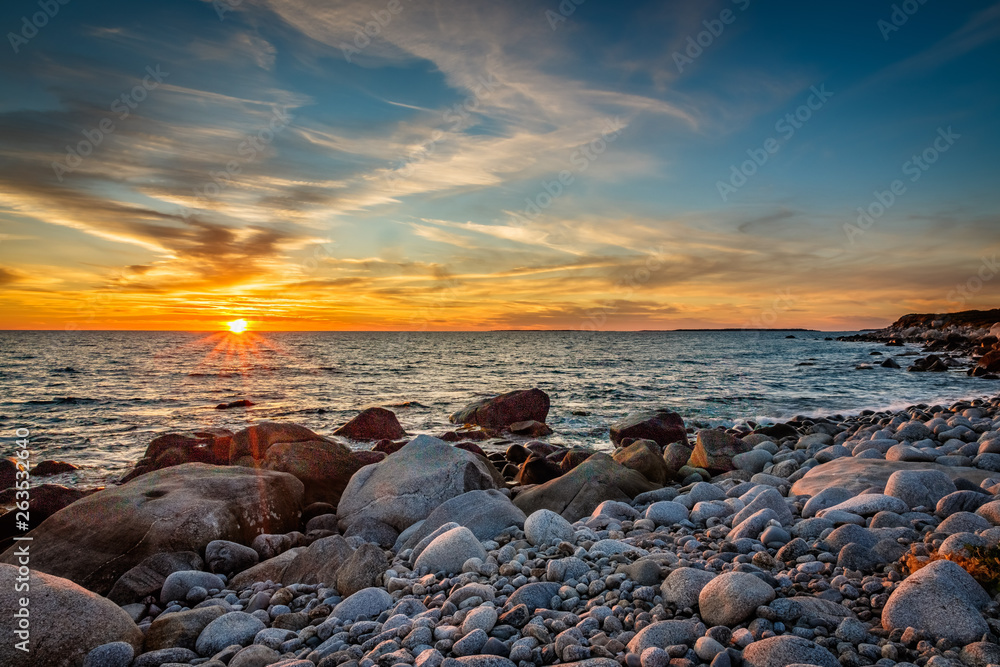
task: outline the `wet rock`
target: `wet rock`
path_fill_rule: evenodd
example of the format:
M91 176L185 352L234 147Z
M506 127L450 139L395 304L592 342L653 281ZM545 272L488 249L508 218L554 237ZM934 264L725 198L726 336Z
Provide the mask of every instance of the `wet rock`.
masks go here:
M460 424L474 424L489 428L503 428L518 422L530 421L545 422L550 404L548 394L536 388L534 389L509 392L495 397L474 402L450 416L449 421Z
M610 439L615 445L619 445L625 438L653 440L662 448L674 442L687 443L687 437L683 419L677 413L667 410L649 410L630 414L626 417L615 422L610 427Z
M407 436L395 415L392 411L379 407L372 407L364 410L345 424L334 431L334 435L357 441L396 440Z

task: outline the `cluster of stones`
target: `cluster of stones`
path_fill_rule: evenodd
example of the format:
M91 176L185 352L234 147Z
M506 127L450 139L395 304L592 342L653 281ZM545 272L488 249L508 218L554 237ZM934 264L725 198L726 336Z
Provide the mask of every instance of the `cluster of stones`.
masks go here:
M1000 543L1000 398L846 418L804 419L758 429L699 429L691 438L680 417L666 410L632 415L613 426L614 455L591 452L550 479L527 483L528 461L572 454L525 446L493 457L420 435L377 462L356 468L333 502L314 500L308 489L326 486L314 473L297 475L262 465L228 466L188 463L148 472L119 487L87 496L53 515L32 533L33 663L95 667L228 666L332 667L505 667L558 664L586 667L859 665L939 667L1000 664L998 601L960 565ZM15 608L16 552L1 555L0 607ZM268 426L247 437L251 459L262 462L282 441ZM513 485L491 464L525 454ZM18 655L0 645L0 664L14 663Z
M997 380L1000 364L1000 309L991 311L966 311L958 313L934 315L906 315L884 329L839 337L838 340L853 342L882 342L889 346L901 347L908 343L920 344L928 356L914 360L907 370L917 372L946 372L952 368L967 366L968 375ZM885 359L880 365L892 368L900 368L899 363L891 357ZM896 357L917 356L916 351L902 353ZM862 364L858 368L871 368L871 364Z

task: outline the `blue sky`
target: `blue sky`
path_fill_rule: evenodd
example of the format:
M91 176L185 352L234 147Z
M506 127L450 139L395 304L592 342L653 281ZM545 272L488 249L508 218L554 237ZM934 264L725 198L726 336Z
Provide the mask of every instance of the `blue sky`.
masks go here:
M999 279L988 276L998 244L998 203L1000 5L988 3L765 3L752 0L695 3L507 2L232 0L148 3L53 1L43 22L39 2L14 0L0 10L6 43L0 51L0 274L3 326L15 328L214 328L227 318L245 317L261 328L305 329L654 328L769 325L843 329L883 325L904 313L995 306ZM857 227L858 207L876 211L896 179L905 190L865 228ZM935 160L914 172L911 159L926 152ZM66 147L90 153L76 164Z

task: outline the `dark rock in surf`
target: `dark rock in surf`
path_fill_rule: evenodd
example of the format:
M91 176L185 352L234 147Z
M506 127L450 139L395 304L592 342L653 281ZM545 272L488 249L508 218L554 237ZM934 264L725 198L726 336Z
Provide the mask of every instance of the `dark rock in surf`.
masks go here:
M544 423L550 407L549 395L536 388L510 392L494 397L474 402L450 416L449 420L453 423L464 424L474 424L489 428L504 428L518 422L533 421Z

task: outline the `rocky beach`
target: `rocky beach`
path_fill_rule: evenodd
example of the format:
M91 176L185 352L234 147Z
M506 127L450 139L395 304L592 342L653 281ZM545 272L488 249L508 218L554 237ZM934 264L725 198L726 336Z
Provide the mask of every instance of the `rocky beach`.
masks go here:
M499 667L558 664L592 667L850 665L1000 665L998 585L1000 573L1000 397L827 418L799 418L776 424L698 430L670 409L631 413L610 425L611 454L547 443L550 398L531 388L473 402L450 417L454 431L408 437L390 409L369 408L327 436L293 423L263 422L233 433L224 429L160 434L120 484L93 492L32 488L31 512L49 516L0 556L0 605L17 610L20 596L30 596L30 652L26 657L9 642L0 647L1 664L76 665L91 667L254 666ZM477 444L512 434L535 438L487 453ZM30 590L14 592L25 558L30 566ZM4 459L3 486L13 485L17 461ZM352 449L344 443L370 442L370 449Z

